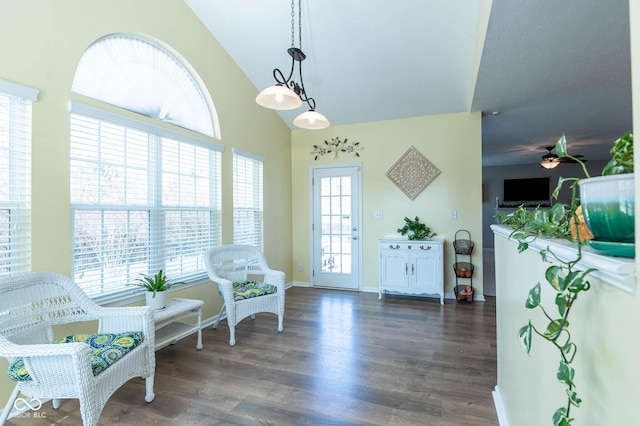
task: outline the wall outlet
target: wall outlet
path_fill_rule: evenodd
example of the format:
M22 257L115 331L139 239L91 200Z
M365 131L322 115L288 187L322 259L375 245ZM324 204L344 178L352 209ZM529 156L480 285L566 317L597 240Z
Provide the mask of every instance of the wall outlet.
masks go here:
M375 210L374 213L374 218L377 219L382 219L383 217L383 211L381 210Z
M451 213L451 219L457 219L457 210L452 210Z
M303 272L304 271L304 267L303 263L299 263L298 267L298 271L301 272Z

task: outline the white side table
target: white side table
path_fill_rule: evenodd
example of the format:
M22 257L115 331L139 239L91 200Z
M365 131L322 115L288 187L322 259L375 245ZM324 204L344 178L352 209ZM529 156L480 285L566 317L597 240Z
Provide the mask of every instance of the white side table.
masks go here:
M154 315L156 332L156 339L155 350L158 350L183 338L195 332L199 333L198 334L196 349L202 349L201 311L205 301L200 300L180 298L168 298L165 308L154 311ZM188 317L197 317L197 324L191 324L179 322L179 320Z

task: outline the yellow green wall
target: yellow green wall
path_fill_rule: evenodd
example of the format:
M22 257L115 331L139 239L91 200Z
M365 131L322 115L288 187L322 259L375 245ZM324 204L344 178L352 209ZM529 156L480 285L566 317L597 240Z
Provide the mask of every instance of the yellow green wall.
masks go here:
M530 250L518 254L517 243L500 236L495 236L497 322L498 388L510 426L529 426L552 425L551 417L555 410L566 403L565 387L555 379L559 363L559 352L541 338L534 336L530 355L526 354L518 338L518 330L531 319L536 326L543 328L547 324L540 311L526 309L524 305L529 291L537 282L541 283L543 307L555 307L555 292L545 280L544 273L549 264L542 263L540 253ZM634 337L635 325L640 322L640 299L596 279L589 279L592 289L580 296L571 313L571 337L579 348L574 362L576 390L583 402L580 408L573 408L571 414L580 426L623 425L638 417L631 408L637 403L640 370L633 368L636 356L640 351L640 341Z
M418 217L441 238L445 239L445 292L452 293L455 280L452 267L454 256L452 242L457 229L468 229L476 245L473 255L475 293L482 296L481 165L481 113L460 113L332 127L318 131L294 131L292 138L292 164L293 242L293 265L305 264L304 272L293 271L294 282L310 283L310 166L360 162L362 166L362 291L377 291L378 279L378 262L377 239L387 237L400 237L396 230L404 225L404 217ZM442 172L429 186L412 201L387 177L384 173L413 145ZM331 154L315 159L311 153L314 144L323 144L334 137L359 142L364 147L359 158L342 153L336 161ZM383 210L383 219L374 219L374 210ZM458 210L458 220L450 219L451 210Z
M215 141L226 146L222 156L222 199L223 243L232 243L232 148L236 147L265 157L264 175L265 253L271 267L287 272L287 282L292 280L291 219L290 130L275 112L257 106L254 101L258 91L250 82L182 0L121 0L99 1L71 0L60 1L40 0L2 1L2 24L0 28L0 55L2 59L0 78L41 90L39 100L33 107L32 240L32 270L49 271L70 275L71 265L71 226L69 200L69 100L73 98L70 92L76 66L85 49L98 38L114 32L141 33L161 41L180 54L193 68L203 81L215 104L221 129L221 140ZM205 300L204 319L217 314L222 302L213 284L208 284L179 291L172 296L192 297ZM1 371L6 371L6 360L0 358L0 401L5 401L14 385Z

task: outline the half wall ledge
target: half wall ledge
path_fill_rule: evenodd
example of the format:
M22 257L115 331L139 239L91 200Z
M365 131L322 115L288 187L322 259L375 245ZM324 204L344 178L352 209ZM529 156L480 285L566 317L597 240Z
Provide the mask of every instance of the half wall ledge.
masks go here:
M616 288L633 295L635 294L636 282L636 274L635 259L607 256L599 254L590 247L585 245L582 249L582 260L575 266L580 270L585 270L589 268L595 268L598 272L592 272L592 276ZM564 261L575 259L577 252L575 244L565 240L557 239L538 238L529 242L529 250L533 250L539 252L548 248L560 259ZM493 224L491 228L494 234L508 239L514 229L506 226Z

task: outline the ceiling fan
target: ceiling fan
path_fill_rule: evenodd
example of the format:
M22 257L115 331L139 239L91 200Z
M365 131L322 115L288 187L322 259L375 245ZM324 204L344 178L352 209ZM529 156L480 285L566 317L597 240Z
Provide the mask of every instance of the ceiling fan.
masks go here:
M556 167L562 163L577 163L577 161L571 158L565 157L560 157L551 151L555 150L555 146L546 146L545 149L548 150L548 153L542 156L542 161L540 162L540 166L547 169L552 169ZM582 155L575 155L572 157L578 158L582 158ZM582 162L586 162L588 160L581 160Z

